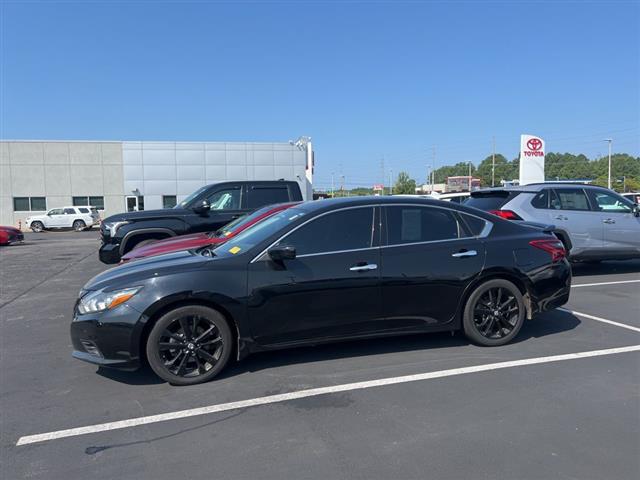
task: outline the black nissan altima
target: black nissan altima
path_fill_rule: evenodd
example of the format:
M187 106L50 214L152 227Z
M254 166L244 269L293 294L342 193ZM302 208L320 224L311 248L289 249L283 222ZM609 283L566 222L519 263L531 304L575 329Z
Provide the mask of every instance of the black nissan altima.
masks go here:
M430 332L462 330L469 340L483 346L500 346L514 339L526 318L568 302L572 274L561 242L547 232L511 222L472 208L428 199L399 197L358 197L304 203L271 216L222 245L152 257L104 271L84 286L76 303L71 330L75 358L103 366L135 370L146 360L157 375L175 385L195 384L213 379L232 358L240 359L253 352L357 338Z

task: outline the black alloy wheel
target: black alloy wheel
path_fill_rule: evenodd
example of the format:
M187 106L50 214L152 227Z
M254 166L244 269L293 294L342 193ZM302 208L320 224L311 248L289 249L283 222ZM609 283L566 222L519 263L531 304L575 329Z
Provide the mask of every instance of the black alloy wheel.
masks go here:
M174 385L188 385L205 382L213 378L223 369L229 358L232 347L232 337L228 324L222 315L214 310L203 306L188 306L176 309L166 314L154 325L147 342L147 358L154 372L163 379Z
M496 346L505 344L512 340L518 333L525 319L525 309L522 294L516 286L507 280L497 279L482 283L470 296L465 307L463 323L464 331L468 338L479 345L488 346Z

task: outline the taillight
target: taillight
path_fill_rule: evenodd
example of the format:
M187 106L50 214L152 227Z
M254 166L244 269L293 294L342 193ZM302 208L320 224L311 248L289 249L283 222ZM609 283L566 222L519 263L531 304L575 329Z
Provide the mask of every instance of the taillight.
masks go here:
M522 220L522 218L514 212L510 210L489 210L489 213L493 214L507 220Z
M559 261L566 257L566 251L562 242L556 239L542 239L538 240L534 240L529 242L530 245L534 247L545 251L551 254L551 258L554 263Z

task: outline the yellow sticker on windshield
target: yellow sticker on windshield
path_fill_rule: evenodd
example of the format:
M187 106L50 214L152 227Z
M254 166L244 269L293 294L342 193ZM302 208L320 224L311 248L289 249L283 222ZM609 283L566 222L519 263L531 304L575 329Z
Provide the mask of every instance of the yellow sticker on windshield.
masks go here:
M230 253L234 254L238 253L241 249L240 247L236 246L235 246L230 249L229 250Z

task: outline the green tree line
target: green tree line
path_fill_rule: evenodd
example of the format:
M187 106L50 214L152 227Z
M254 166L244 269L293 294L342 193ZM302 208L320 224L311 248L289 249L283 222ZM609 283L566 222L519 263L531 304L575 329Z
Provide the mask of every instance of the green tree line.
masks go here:
M582 154L560 153L552 152L545 155L545 170L546 180L563 180L586 179L594 180L594 184L607 186L608 157L591 160ZM640 157L635 157L625 153L612 154L612 188L618 191L637 191L640 187ZM508 161L503 154L495 154L495 185L500 186L501 180L512 180L519 178L519 158ZM466 162L461 162L454 165L443 166L435 170L434 175L435 183L445 183L448 176L460 176L469 174L470 165ZM481 161L478 166L471 164L471 175L481 179L482 188L492 186L492 156L490 155Z

